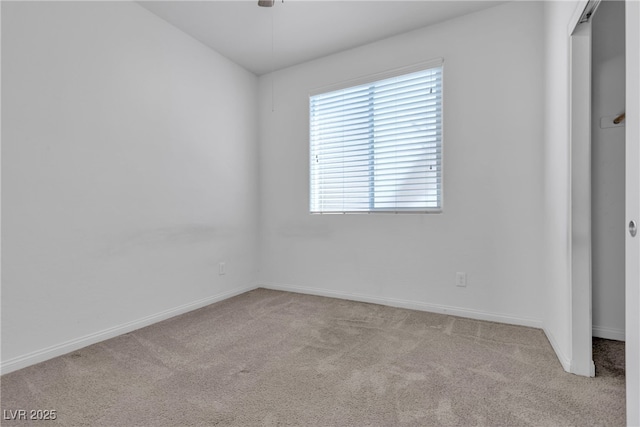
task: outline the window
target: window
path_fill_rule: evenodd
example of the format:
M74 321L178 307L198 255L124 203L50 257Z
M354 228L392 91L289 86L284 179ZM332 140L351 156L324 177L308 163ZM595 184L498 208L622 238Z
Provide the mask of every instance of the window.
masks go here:
M380 75L319 93L310 95L310 212L315 213L394 212L437 212L441 210L442 192L442 60Z

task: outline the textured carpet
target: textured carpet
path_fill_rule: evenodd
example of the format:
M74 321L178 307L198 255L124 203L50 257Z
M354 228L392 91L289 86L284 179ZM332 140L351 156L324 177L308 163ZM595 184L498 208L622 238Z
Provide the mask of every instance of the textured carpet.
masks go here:
M625 343L620 341L608 340L594 337L592 340L593 344L593 360L596 366L596 376L605 376L620 377L624 378L625 372Z
M543 333L539 330L335 299L259 289L1 377L3 415L16 410L56 410L56 421L3 421L1 425L128 426L264 426L287 425L314 426L435 426L439 425L540 426L621 426L625 424L624 377L601 371L598 377L590 379L564 373Z

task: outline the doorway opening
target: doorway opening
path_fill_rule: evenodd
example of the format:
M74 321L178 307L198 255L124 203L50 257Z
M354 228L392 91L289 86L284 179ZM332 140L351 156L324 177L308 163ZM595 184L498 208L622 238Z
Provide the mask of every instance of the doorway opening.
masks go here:
M625 2L590 0L575 18L570 28L571 70L571 137L571 284L572 358L571 373L587 376L596 376L594 360L615 350L624 352L625 322L625 233L623 229L625 204L625 139L623 114L625 107ZM623 354L616 361L624 360Z
M625 2L615 1L602 1L592 19L591 95L591 224L592 246L591 250L593 359L595 364L596 376L613 374L624 375L625 361L625 229L621 226L625 221L625 88Z

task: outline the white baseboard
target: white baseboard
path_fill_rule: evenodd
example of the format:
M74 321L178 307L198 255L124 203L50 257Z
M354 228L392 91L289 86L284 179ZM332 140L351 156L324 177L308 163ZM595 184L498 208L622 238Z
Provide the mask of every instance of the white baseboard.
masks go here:
M258 286L267 289L285 291L350 300L377 304L389 306L437 313L468 318L522 326L526 326L541 329L543 324L541 320L506 315L463 308L391 298L380 297L314 288L302 287L287 285L280 285L269 283L263 283Z
M592 328L592 335L595 337L613 340L621 341L625 341L625 330L623 329L610 328L601 326L597 326L593 325Z
M221 293L176 307L133 321L129 322L88 335L29 353L25 355L16 357L0 363L0 374L4 374L51 359L102 341L124 334L161 321L232 297L257 288L252 286Z
M554 336L547 328L543 327L543 330L553 349L561 365L566 372L571 372L572 365L571 360L561 349L556 340Z

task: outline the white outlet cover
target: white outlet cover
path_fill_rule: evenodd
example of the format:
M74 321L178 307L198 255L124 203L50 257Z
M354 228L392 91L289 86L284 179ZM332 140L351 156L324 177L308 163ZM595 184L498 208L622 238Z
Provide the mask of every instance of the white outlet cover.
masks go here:
M467 280L466 273L462 272L457 272L456 275L456 286L461 287L466 287L467 285Z

